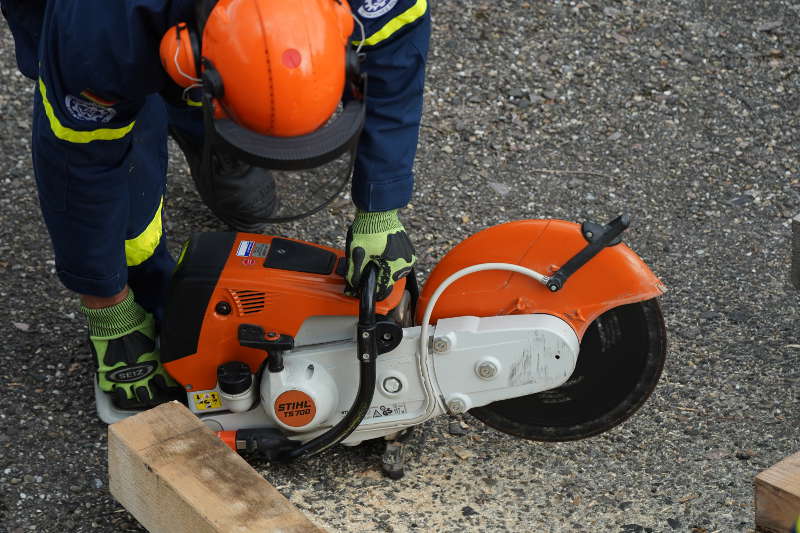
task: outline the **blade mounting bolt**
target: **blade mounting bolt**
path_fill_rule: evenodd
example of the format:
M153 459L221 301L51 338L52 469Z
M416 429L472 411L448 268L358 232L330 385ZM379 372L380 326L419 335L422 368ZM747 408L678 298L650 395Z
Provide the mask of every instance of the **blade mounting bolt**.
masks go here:
M476 367L476 373L480 378L489 380L495 377L498 372L498 368L496 364L491 361L486 360L478 363Z
M450 351L450 342L448 338L444 337L434 338L433 344L433 348L434 352L439 353L444 353Z
M459 414L466 411L466 405L464 401L458 398L454 398L448 402L447 406L450 411L455 414Z
M402 382L396 377L391 376L384 379L383 383L383 387L386 392L391 394L395 394L401 391L403 387Z

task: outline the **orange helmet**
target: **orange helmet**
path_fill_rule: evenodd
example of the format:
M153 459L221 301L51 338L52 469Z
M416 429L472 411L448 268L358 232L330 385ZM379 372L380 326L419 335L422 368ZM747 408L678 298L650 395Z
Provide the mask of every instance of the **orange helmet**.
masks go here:
M349 148L354 149L364 118L365 78L357 72L358 62L348 43L355 24L348 3L337 0L207 0L200 3L196 28L183 22L173 27L163 37L160 48L161 61L166 71L177 84L185 88L202 87L207 130L212 129L215 143L222 142L234 150L240 158L256 165L279 169L310 168L332 160ZM329 123L341 100L348 80L356 98L346 104L342 113Z

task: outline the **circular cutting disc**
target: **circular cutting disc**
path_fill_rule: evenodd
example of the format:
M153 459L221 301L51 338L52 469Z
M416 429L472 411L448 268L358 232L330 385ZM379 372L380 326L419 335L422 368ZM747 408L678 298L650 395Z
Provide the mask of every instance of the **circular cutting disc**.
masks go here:
M666 333L662 314L656 298L648 301L620 306L604 313L590 325L582 340L576 368L568 381L558 388L532 395L500 401L470 410L471 414L489 426L505 433L532 440L549 441L569 441L593 436L610 429L627 419L645 402L655 387L661 374L666 354Z

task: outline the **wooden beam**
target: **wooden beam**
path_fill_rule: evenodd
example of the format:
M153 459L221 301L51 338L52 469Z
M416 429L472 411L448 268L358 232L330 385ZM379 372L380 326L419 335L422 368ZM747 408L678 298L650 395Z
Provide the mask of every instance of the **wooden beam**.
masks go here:
M800 289L800 214L799 214L792 219L792 227L791 276L792 283L796 289Z
M755 496L756 530L772 533L788 533L800 515L800 451L756 475L755 481Z
M240 457L217 438L210 429L181 404L173 401L109 426L108 439L109 487L112 494L150 533L323 533L318 528Z

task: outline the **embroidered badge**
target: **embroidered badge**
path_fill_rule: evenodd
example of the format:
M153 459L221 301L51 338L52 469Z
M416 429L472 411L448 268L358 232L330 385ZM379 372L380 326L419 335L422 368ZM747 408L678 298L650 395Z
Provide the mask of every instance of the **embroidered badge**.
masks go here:
M91 122L108 123L116 114L116 110L112 108L103 106L97 103L72 96L68 94L65 99L65 106L67 110L75 119L83 121Z
M364 0L363 4L358 10L359 15L364 18L377 18L389 12L398 2L398 0Z

